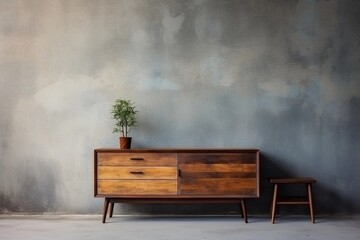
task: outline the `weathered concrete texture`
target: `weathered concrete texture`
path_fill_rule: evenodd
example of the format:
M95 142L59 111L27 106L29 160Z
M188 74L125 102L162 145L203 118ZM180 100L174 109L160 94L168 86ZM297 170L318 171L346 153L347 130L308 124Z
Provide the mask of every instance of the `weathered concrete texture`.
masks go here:
M265 179L269 176L304 175L316 177L315 193L317 211L323 213L360 212L360 163L359 159L360 131L360 2L336 0L325 1L199 0L180 1L174 0L110 0L98 1L44 0L30 1L15 0L0 2L0 212L49 212L90 213L101 212L102 201L93 198L93 148L117 146L117 136L112 134L113 124L110 113L111 105L116 98L129 98L135 102L139 111L137 128L132 132L134 147L256 147L262 150L262 198L248 203L250 213L268 213L271 187ZM202 206L138 206L118 205L117 211L125 213L232 213L238 211L238 205L208 207ZM308 210L299 208L302 213Z
M13 240L20 240L25 238L30 240L55 239L68 240L72 239L77 240L83 240L119 238L132 240L145 239L151 240L172 239L222 239L226 240L239 239L267 239L286 240L291 239L298 240L309 239L316 240L321 239L336 240L340 239L353 240L358 240L360 233L360 221L359 217L320 218L316 224L309 223L308 218L300 217L284 217L275 224L271 224L268 218L256 217L249 218L250 222L246 224L238 217L115 217L105 224L100 223L101 216L0 216L0 239Z

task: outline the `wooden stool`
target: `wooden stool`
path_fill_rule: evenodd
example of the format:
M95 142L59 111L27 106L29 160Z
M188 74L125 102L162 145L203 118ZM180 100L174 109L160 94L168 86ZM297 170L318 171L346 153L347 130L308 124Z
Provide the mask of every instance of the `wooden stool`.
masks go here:
M273 178L269 179L270 183L274 184L273 193L272 205L270 210L271 218L271 222L274 223L275 221L276 206L279 205L288 205L301 204L309 205L310 211L311 223L315 223L313 207L312 184L316 182L316 180L312 178ZM307 190L307 196L301 197L278 197L278 185L281 184L306 184Z

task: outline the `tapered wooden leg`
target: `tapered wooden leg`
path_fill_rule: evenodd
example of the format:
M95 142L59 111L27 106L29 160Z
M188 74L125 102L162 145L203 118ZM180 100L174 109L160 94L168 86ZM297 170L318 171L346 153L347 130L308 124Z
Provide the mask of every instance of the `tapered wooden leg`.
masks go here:
M270 215L269 216L271 220L272 217L272 212L273 200L273 196L272 196L270 208ZM274 193L275 186L273 183L272 189L272 193Z
M310 212L311 222L314 223L315 223L314 213L313 206L312 188L311 184L307 184L308 195L309 203Z
M241 204L242 214L244 218L245 223L248 223L247 214L246 207L246 203L244 199L241 199Z
M107 198L106 197L104 201L103 216L102 223L105 223L107 212L108 211L109 199Z
M242 204L240 203L240 213L242 218L244 218L243 207L242 207ZM241 201L240 201L241 202Z
M114 202L111 202L110 205L110 213L109 217L112 218L113 214Z
M271 214L271 222L274 223L275 221L275 216L276 210L277 200L278 184L275 184L274 186L273 197L272 201Z

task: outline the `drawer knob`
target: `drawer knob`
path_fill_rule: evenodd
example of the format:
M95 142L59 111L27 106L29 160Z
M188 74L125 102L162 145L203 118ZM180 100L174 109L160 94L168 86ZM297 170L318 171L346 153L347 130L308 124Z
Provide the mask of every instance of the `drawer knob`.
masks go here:
M130 160L138 161L145 160L143 158L139 157L131 157Z
M140 171L130 171L131 174L144 174L144 172Z

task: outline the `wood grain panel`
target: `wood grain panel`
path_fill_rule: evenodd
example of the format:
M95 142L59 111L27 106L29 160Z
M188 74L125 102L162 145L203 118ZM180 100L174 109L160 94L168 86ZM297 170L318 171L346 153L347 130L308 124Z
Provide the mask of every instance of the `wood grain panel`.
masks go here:
M184 178L256 178L256 173L254 172L181 172L181 177Z
M235 194L244 195L242 194L256 195L257 191L257 183L256 178L195 178L187 178L185 179L181 179L180 194L209 194L209 195L213 194L215 195L219 194L228 195Z
M177 157L176 153L126 153L128 152L122 153L104 153L100 152L98 155L98 166L117 166L115 165L123 166L173 166L177 165Z
M195 164L190 163L186 164L180 164L180 168L184 173L185 171L192 172L256 172L256 164L221 164L223 163L217 164L202 164L197 163Z
M98 180L107 179L177 179L177 167L142 167L114 166L98 166Z
M256 154L252 153L210 153L212 154L206 153L179 153L178 155L179 163L182 164L186 164L188 163L193 164L197 163L198 164L215 164L220 163L225 164L240 164L238 163L247 164L255 164L256 162Z
M181 177L186 178L256 178L256 164L197 164L199 163L193 164L180 164L181 173Z
M145 195L177 195L177 180L98 180L98 193L108 195Z

